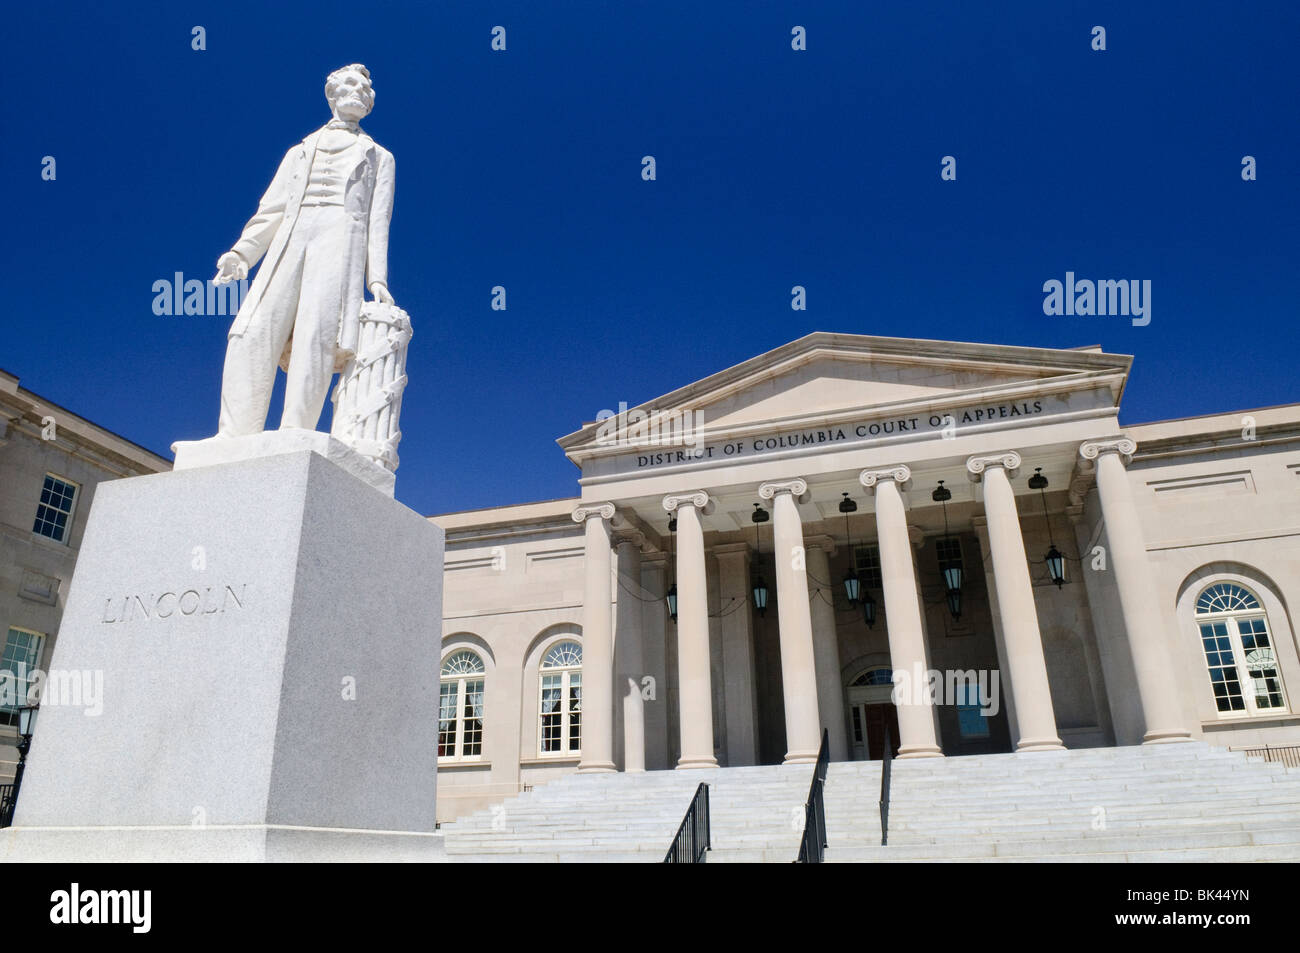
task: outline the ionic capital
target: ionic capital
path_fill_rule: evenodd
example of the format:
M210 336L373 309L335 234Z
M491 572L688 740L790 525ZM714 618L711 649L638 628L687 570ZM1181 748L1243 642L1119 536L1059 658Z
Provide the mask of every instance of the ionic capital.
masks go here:
M973 482L980 482L986 469L991 466L1001 466L1007 473L1007 477L1014 480L1022 463L1021 455L1015 451L1006 451L1001 453L986 455L976 455L967 459L966 464L969 479Z
M694 506L698 510L703 510L709 504L709 497L705 491L696 491L688 493L666 495L661 503L667 512L675 512L679 506L686 505Z
M788 492L797 499L808 492L808 484L803 478L796 478L788 481L779 481L763 483L759 487L759 494L762 499L771 500L779 493Z
M616 511L614 505L608 501L599 503L584 503L575 508L572 514L572 519L576 522L581 523L590 518L600 518L608 521L614 518Z
M1129 437L1115 437L1086 441L1079 446L1079 453L1082 467L1091 468L1100 455L1110 452L1118 453L1125 466L1129 465L1136 450L1136 442Z
M908 466L902 464L882 469L864 469L859 475L859 481L862 486L869 489L875 489L880 480L892 480L898 485L900 490L905 489L911 478L911 472Z

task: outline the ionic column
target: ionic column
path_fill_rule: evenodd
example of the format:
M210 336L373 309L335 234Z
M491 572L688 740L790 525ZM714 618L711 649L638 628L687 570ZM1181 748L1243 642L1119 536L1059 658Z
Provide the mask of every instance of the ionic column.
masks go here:
M903 487L910 479L910 468L900 465L886 469L861 471L859 482L874 494L886 623L892 669L906 673L911 681L927 671L923 623L915 573L911 542L902 492ZM899 758L942 757L942 750L937 742L932 697L917 684L912 691L899 693L895 700L900 732Z
M740 542L714 546L712 550L718 564L718 586L722 616L717 620L721 638L723 683L721 687L725 708L725 740L726 764L731 767L758 764L758 719L753 628L753 610L750 604L750 544Z
M807 560L808 573L820 590L819 580L825 583L827 591L815 593L810 602L810 607L815 659L818 703L824 727L828 730L829 754L831 761L848 760L847 732L845 725L845 708L838 644L838 634L833 604L837 583L831 576L828 557L835 549L834 541L828 535L808 539Z
M680 741L681 753L677 768L717 767L714 751L707 592L704 544L700 513L709 502L706 492L698 492L665 496L663 503L665 510L677 516L677 580L678 612L677 627Z
M984 484L984 505L997 599L1019 730L1017 751L1063 750L1064 746L1058 736L1032 586L1011 480L1021 464L1021 456L1012 450L1001 454L970 457L966 463L969 479Z
M664 702L664 694L667 689L668 662L666 648L667 627L669 623L664 597L667 587L666 577L668 556L665 552L642 553L642 588L648 601L641 603L642 654L645 667L644 675L650 677L650 698L643 711L645 719L645 747L646 765L649 770L663 770L669 767L668 747L669 743L668 710Z
M795 499L807 492L807 481L796 479L784 482L763 483L758 489L761 498L773 501L774 553L777 582L777 603L787 746L784 763L811 763L816 761L820 747L821 725L818 708L817 682L805 558L799 558L796 569L796 555L804 553L801 521Z
M585 531L585 576L583 622L583 716L579 772L608 772L616 770L613 760L613 648L612 638L611 537L610 522L615 516L615 506L608 502L579 505L571 516L577 522L583 522Z
M1078 450L1085 466L1095 464L1098 493L1110 551L1111 565L1118 590L1120 605L1131 651L1145 727L1143 744L1192 741L1190 732L1185 728L1170 672L1172 667L1166 647L1164 622L1155 602L1155 588L1138 514L1125 468L1137 447L1130 438L1109 438L1084 442Z
M644 672L642 624L641 550L646 538L640 531L630 530L616 533L618 587L615 606L615 634L614 647L616 686L622 697L621 706L622 726L621 764L625 772L641 772L645 770L645 713L640 681Z

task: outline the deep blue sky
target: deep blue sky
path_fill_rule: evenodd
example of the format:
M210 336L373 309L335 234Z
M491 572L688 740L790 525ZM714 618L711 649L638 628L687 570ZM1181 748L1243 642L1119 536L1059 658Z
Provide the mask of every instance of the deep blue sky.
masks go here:
M605 408L645 401L814 330L1058 347L1092 344L1137 356L1122 419L1129 423L1297 401L1300 187L1300 4L1274 3L1072 3L526 2L350 3L12 4L5 12L4 60L11 80L1 162L7 194L5 343L0 362L30 389L156 451L214 433L228 318L155 317L151 284L178 271L204 280L237 237L287 147L328 119L322 84L330 69L358 60L371 67L378 103L364 128L397 156L389 286L414 320L397 496L418 511L436 512L571 495L578 475L553 442ZM1044 317L1042 283L1070 269L1082 277L1151 279L1153 322L1144 328L1119 317ZM957 156L958 181L940 181L940 157ZM789 309L792 285L808 287L809 310ZM490 311L490 288L507 287L509 311ZM790 51L792 25L808 28L808 51ZM508 52L490 51L490 29L508 28ZM658 181L642 182L640 158L657 156ZM1239 162L1255 155L1260 179L1243 183ZM1107 51L1089 49L1093 25L1107 27ZM190 50L192 26L207 28L207 51ZM41 181L42 156L57 158L57 180Z

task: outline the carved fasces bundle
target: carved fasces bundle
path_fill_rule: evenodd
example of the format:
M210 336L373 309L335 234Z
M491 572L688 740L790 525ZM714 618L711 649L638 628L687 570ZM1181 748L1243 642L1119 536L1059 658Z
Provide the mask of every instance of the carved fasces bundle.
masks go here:
M368 300L361 307L357 353L343 368L331 399L334 405L331 434L359 453L391 471L396 471L399 461L397 448L401 438L399 423L402 395L407 382L405 371L407 345L413 335L409 315L399 307Z

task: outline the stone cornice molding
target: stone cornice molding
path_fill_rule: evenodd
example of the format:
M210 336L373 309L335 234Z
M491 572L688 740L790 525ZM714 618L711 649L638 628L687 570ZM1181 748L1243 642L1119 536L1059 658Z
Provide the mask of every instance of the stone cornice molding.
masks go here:
M742 555L748 555L752 553L753 547L748 542L732 542L728 543L723 543L710 547L710 552L717 556Z
M662 505L667 512L674 512L682 505L692 505L698 510L704 510L709 503L709 498L707 492L701 490L684 493L667 495L663 498Z
M862 486L868 489L874 490L880 480L892 480L898 485L900 490L905 490L910 483L911 477L911 471L908 466L900 464L891 467L876 469L863 469L859 475L859 481Z
M656 550L642 554L642 570L663 571L667 566L669 558L668 553L661 550Z
M1006 470L1008 478L1015 479L1023 460L1017 451L1006 451L993 454L972 456L966 460L966 469L970 480L977 483L981 481L984 473L989 466L999 466Z
M572 519L576 522L581 523L590 518L597 517L609 521L613 520L616 512L614 504L609 502L602 502L598 503L584 503L575 508L572 514Z
M1093 468L1098 457L1104 453L1113 452L1118 454L1125 466L1129 464L1137 448L1136 442L1130 438L1122 436L1085 441L1081 444L1078 451L1081 461L1081 466L1088 470Z
M773 500L779 492L789 492L796 500L808 493L808 485L805 479L796 478L791 480L767 482L760 485L758 491L761 498L767 500Z

